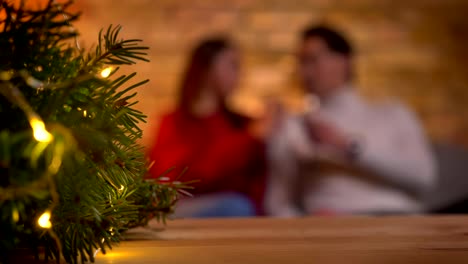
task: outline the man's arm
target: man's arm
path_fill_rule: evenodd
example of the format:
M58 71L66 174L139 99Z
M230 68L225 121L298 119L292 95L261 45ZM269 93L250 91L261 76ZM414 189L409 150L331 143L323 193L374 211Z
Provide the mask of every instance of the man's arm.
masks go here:
M361 142L359 152L356 157L355 162L358 166L373 172L384 180L393 185L397 186L415 194L421 194L427 192L435 185L436 179L436 163L420 124L416 118L411 112L401 105L396 105L390 110L388 115L381 116L387 124L385 130L373 133L369 133Z

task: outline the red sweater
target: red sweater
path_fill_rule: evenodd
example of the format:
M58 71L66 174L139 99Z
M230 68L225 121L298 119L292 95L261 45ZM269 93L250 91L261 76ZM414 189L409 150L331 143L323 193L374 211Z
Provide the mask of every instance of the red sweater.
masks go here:
M152 177L156 178L170 168L175 167L167 176L174 180L187 167L187 172L182 176L181 181L200 180L192 185L196 188L190 192L196 194L203 194L227 191L243 193L250 197L257 206L258 212L262 212L261 207L264 190L265 163L264 154L264 144L250 135L246 129L248 119L236 115L220 112L205 118L195 118L189 117L180 111L176 111L163 117L159 127L157 139L149 154L150 159L155 162L150 172Z

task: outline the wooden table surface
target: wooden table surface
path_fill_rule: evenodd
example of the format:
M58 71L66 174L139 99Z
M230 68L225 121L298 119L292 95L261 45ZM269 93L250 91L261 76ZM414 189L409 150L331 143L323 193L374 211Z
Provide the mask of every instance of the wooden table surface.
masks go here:
M411 217L325 217L290 219L272 219L266 218L240 219L177 220L168 222L167 227L162 232L160 224L152 223L146 228L138 228L127 233L127 240L105 255L98 254L96 262L109 264L144 263L170 264L175 263L199 264L222 263L267 263L271 264L278 263L294 264L299 263L460 263L468 263L468 216L413 216Z

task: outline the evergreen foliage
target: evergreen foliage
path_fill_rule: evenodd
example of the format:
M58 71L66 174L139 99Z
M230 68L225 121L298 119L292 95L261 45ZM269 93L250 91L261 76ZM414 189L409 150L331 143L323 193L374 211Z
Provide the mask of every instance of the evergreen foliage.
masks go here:
M37 255L42 251L46 258L64 259L68 263L94 261L93 255L98 248L104 252L122 239L121 233L131 227L143 225L153 217L163 220L171 213L179 192L187 186L182 183L143 179L149 166L140 146L136 142L143 134L138 124L145 121L145 115L135 109L135 89L148 81L133 82L134 73L129 75L118 75L120 65L131 65L138 61L147 61L145 48L138 39L120 39L121 26L112 26L100 33L96 47L88 53L75 45L77 33L71 25L80 15L66 11L72 1L57 2L51 0L43 7L29 9L21 2L0 0L0 257L0 262L8 262L8 253L20 247L32 248ZM51 228L44 228L38 225L38 219L49 211ZM107 79L100 75L103 70L111 71Z

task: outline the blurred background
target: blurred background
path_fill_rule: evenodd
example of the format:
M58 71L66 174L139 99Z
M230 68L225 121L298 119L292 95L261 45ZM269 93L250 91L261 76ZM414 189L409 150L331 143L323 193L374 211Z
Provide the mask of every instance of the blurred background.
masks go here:
M294 80L295 67L293 53L297 40L297 35L303 26L311 22L325 22L342 30L353 41L357 51L356 66L357 86L362 94L373 100L395 95L410 105L419 115L433 141L468 146L468 50L466 46L468 39L467 0L423 0L405 1L383 0L288 0L162 0L102 1L79 0L76 7L84 13L77 25L81 35L80 40L86 48L95 43L99 30L109 24L122 24L124 37L141 38L149 48L151 63L140 63L135 68L141 78L150 78L151 82L139 91L139 108L149 116L150 123L144 125L145 130L152 125L161 113L171 110L175 102L178 82L188 50L203 36L222 33L230 34L243 51L243 67L242 84L233 101L233 107L249 114L261 110L263 100L269 97L280 98L292 110L298 107L299 93ZM153 139L151 133L146 133L143 143L147 146Z

